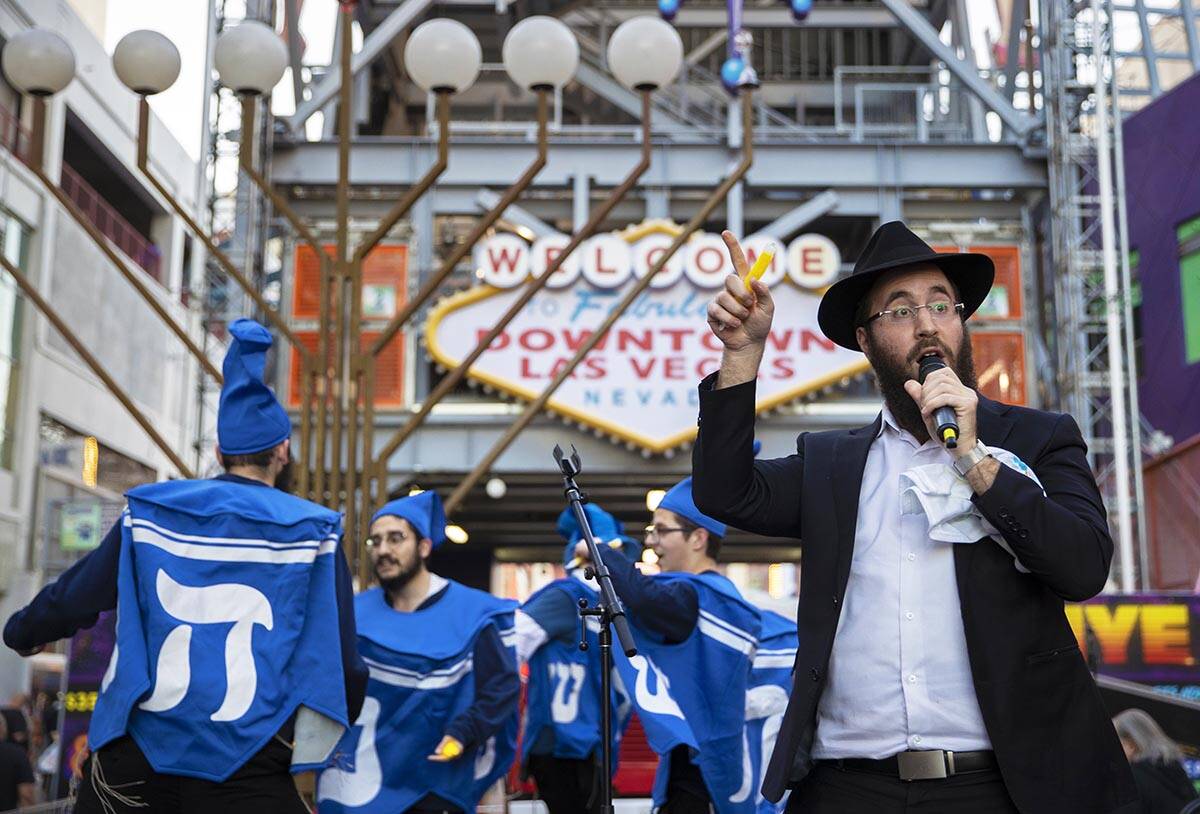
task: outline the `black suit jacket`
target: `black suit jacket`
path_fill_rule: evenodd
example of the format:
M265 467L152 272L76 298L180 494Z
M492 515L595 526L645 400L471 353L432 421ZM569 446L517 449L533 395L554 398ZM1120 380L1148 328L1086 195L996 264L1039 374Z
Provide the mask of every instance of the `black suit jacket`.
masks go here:
M1032 573L1017 572L1012 557L991 539L954 547L954 560L968 655L979 705L1006 787L1022 814L1117 811L1138 799L1123 751L1064 614L1064 600L1082 600L1097 594L1105 585L1113 550L1104 510L1076 423L1068 416L1005 405L980 397L978 432L983 443L1008 449L1031 466L1046 489L1004 466L990 489L974 501ZM798 618L800 649L794 666L794 686L763 785L763 796L776 801L809 772L816 717L850 570L863 469L881 419L866 427L800 435L795 456L755 461L752 452L755 392L754 382L714 391L714 375L701 383L699 434L693 457L693 496L700 511L738 528L765 535L799 538L803 552Z

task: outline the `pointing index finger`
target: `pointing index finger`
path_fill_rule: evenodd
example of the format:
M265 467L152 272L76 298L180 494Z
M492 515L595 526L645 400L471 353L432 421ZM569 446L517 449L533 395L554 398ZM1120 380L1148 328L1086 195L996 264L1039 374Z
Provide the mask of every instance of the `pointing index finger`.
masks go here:
M749 272L749 267L741 246L733 233L728 230L723 230L721 236L727 247L730 257L733 262L736 273L740 278L744 278Z

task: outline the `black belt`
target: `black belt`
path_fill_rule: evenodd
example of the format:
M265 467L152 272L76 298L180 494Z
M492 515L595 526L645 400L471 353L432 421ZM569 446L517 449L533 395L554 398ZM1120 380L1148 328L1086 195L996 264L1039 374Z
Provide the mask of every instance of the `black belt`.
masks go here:
M906 781L940 779L955 775L998 769L998 765L993 751L954 752L939 750L907 751L882 759L868 759L852 758L818 761L823 764L846 770L888 775Z

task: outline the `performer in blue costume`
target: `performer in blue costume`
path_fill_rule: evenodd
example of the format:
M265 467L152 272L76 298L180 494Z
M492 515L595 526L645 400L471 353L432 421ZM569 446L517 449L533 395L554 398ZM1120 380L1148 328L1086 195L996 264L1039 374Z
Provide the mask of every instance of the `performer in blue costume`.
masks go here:
M777 803L772 803L763 797L761 791L762 780L780 728L792 687L792 671L798 648L797 626L794 621L772 611L761 610L762 624L757 651L754 658L746 702L747 744L752 756L751 763L756 769L754 782L755 796L757 803L756 814L779 814L786 808L787 794Z
M594 605L598 590L595 580L587 580L574 552L583 535L573 512L569 508L560 515L556 529L567 540L563 561L569 575L550 583L532 596L516 613L517 646L520 660L529 664L528 691L522 757L523 769L536 780L539 796L553 814L600 811L601 747L601 665L598 628L592 619L586 629L587 651L580 651L580 599ZM596 504L584 506L592 532L601 543L617 549L633 563L640 558L642 545L624 534L620 522ZM617 769L616 751L632 710L618 676L614 676L613 695L609 701L613 711L613 772Z
M751 670L761 626L761 615L716 568L725 525L700 513L692 500L690 477L669 490L657 509L645 538L657 553L663 573L652 577L639 573L628 560L609 549L600 552L612 575L614 588L626 606L639 653L630 660L617 650L616 661L652 748L661 756L653 795L661 813L678 814L755 814L755 754L747 748L745 705ZM576 549L577 556L587 557L587 548L581 543Z
M507 772L515 756L520 685L514 648L513 615L516 605L429 572L426 559L445 538L445 518L439 497L431 491L388 502L372 519L367 545L379 585L354 598L360 649L371 673L362 714L338 750L344 758L322 773L318 788L319 811L394 814L402 812L473 812L485 793Z
M337 513L283 492L290 464L290 420L262 378L271 337L265 327L245 318L232 323L218 415L218 456L227 473L211 480L179 480L137 487L127 493L127 508L102 543L8 620L4 633L5 644L26 656L95 623L100 612L117 608L117 640L90 725L88 758L75 810L79 814L131 812L211 812L255 814L306 811L289 773L321 767L361 706L368 675L356 651L350 575L339 546L341 523Z

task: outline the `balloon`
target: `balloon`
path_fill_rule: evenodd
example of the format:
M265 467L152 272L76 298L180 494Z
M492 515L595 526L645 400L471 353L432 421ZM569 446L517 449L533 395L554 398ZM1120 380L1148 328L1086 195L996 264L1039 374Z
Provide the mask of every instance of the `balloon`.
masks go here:
M722 83L727 90L732 93L736 91L740 84L746 67L745 62L740 58L736 56L731 56L722 65L720 73Z
M658 9L663 19L670 21L674 19L680 8L681 4L681 0L658 0Z
M789 0L789 2L794 19L798 22L802 22L808 16L812 9L813 5L812 0Z

